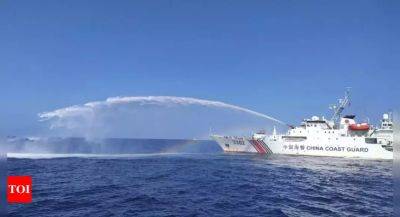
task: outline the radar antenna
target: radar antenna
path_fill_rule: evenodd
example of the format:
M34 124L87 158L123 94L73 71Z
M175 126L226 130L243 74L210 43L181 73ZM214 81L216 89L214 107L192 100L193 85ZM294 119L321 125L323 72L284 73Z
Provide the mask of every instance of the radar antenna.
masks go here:
M329 108L334 111L332 112L334 113L331 119L332 122L335 123L340 119L342 111L344 110L344 108L350 104L350 88L346 88L345 95L343 99L339 99L338 102L339 103L335 105L331 105Z

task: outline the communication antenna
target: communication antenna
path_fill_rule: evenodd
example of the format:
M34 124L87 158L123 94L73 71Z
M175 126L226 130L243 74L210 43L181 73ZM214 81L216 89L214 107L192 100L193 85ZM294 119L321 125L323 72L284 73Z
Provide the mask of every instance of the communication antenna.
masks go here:
M393 121L393 110L391 109L390 108L388 112L389 118L390 119L388 120Z
M335 123L340 119L341 115L341 114L345 108L346 107L350 105L350 87L347 87L346 89L344 98L338 100L338 104L330 105L329 109L333 110L333 115L331 119L332 122Z

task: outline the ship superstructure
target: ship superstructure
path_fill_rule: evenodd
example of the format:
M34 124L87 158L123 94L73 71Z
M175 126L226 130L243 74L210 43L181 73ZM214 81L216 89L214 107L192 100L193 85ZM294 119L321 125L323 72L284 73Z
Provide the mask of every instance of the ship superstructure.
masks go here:
M343 99L340 99L338 104L330 107L334 113L331 119L326 119L323 117L314 116L308 119L304 119L300 125L295 127L291 126L286 134L277 134L275 128L270 136L263 133L256 133L251 137L247 138L243 137L234 137L213 135L212 137L216 140L223 150L229 152L251 152L263 154L273 154L305 155L320 156L347 157L353 157L379 159L393 159L393 134L392 123L390 114L384 114L382 122L380 127L375 127L367 123L357 123L354 115L348 115L342 116L342 112L350 102L350 97L348 89Z
M377 138L377 143L381 144L387 148L388 149L393 150L394 133L393 132L393 116L392 112L391 112L383 114L381 122L380 127L376 128L372 130L371 137L373 137Z

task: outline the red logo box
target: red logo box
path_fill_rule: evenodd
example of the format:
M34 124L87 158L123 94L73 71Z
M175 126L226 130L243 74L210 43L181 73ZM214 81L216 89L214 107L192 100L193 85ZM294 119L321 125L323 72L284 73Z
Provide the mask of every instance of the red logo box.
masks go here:
M8 176L7 181L7 201L10 203L31 203L32 201L32 180L31 176Z

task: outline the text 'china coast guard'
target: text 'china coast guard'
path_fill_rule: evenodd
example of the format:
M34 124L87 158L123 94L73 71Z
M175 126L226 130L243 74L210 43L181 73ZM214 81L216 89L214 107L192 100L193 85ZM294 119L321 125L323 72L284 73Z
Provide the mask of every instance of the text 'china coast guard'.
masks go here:
M343 99L340 99L338 104L330 107L334 113L331 119L328 120L323 117L314 116L310 119L306 119L297 127L290 126L286 134L277 134L275 128L270 136L263 133L256 133L251 137L240 137L213 135L212 136L225 152L248 152L264 154L277 154L300 155L321 156L344 157L366 158L375 159L393 159L393 125L391 113L384 114L379 127L372 126L368 123L357 123L355 120L355 115L341 115L344 109L350 102L349 91L347 90Z

